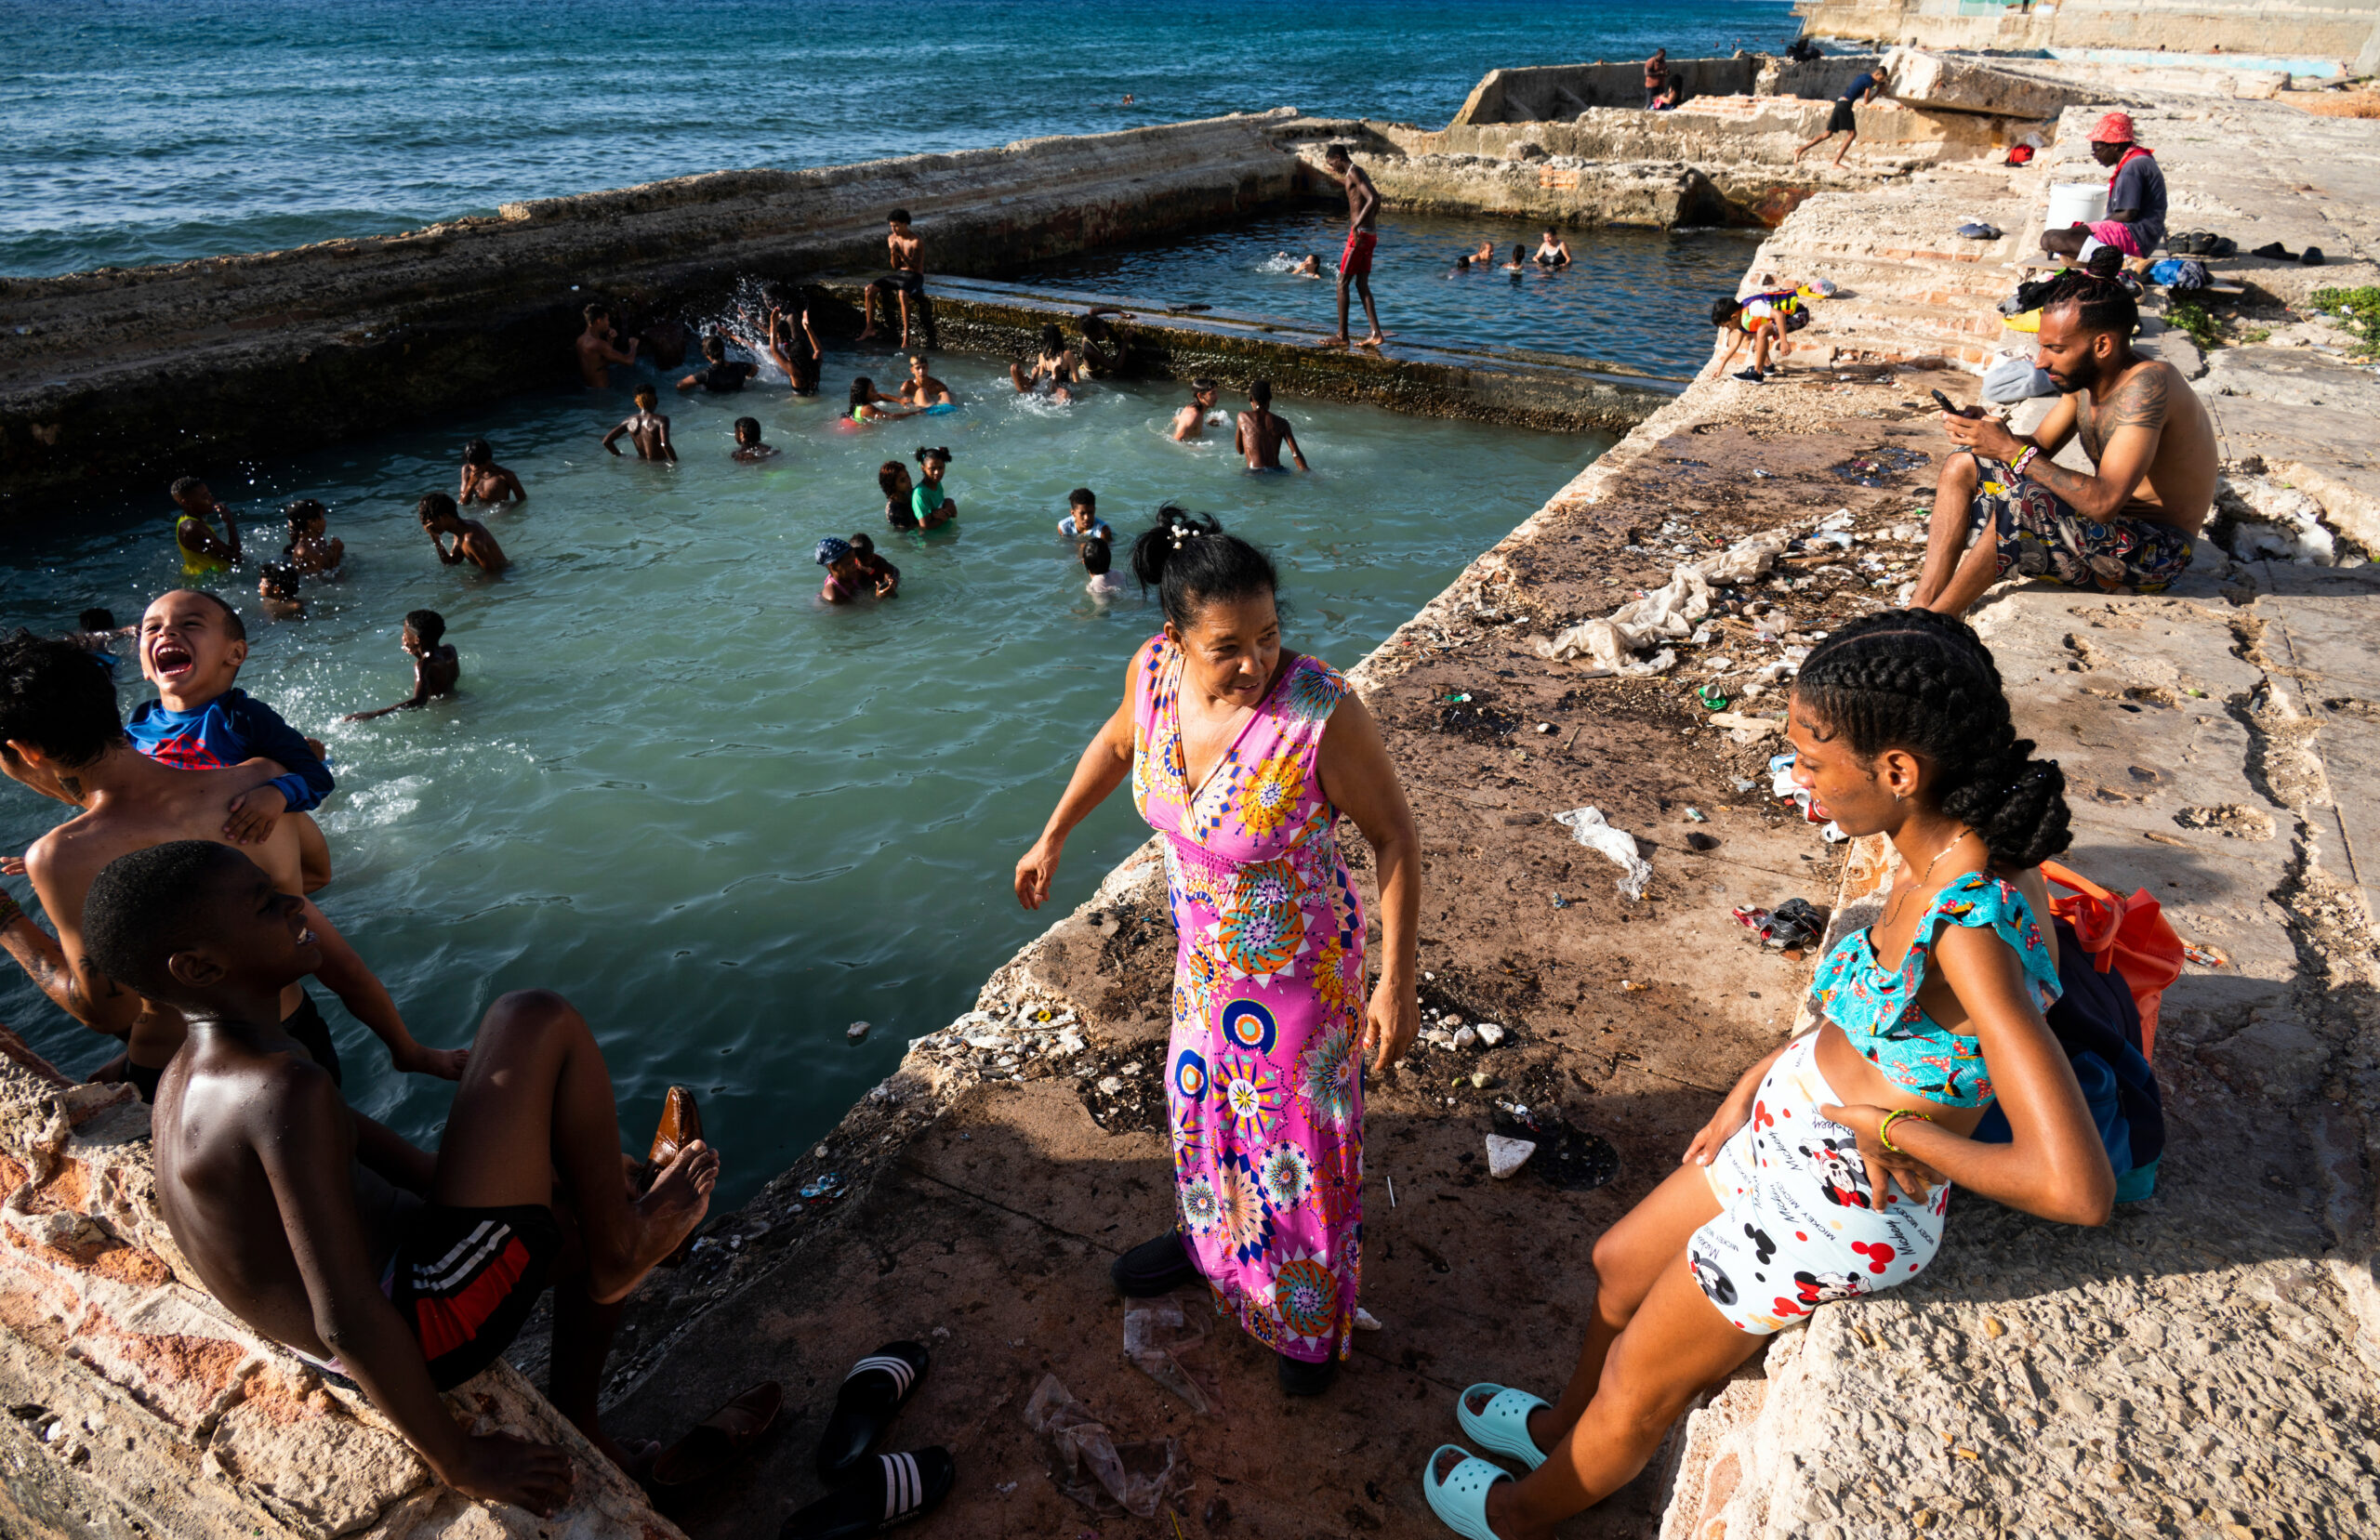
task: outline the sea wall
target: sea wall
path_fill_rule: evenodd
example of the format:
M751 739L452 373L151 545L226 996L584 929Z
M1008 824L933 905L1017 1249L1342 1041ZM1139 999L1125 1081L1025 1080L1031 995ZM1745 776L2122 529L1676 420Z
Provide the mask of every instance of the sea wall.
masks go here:
M2372 73L2380 64L2380 0L2336 0L2322 6L2244 0L2072 0L2057 5L1964 3L1960 0L1808 0L1797 7L1807 36L1905 44L1931 48L1980 49L2135 49L2156 53L2211 53L2352 61L2354 73Z
M1645 108L1642 60L1498 69L1485 75L1451 119L1448 127L1567 119L1593 109L1620 108L1642 112ZM1724 58L1669 60L1671 74L1683 83L1688 99L1712 96L1781 96L1831 101L1862 71L1875 64L1874 55L1831 55L1805 62L1752 52Z
M580 306L602 296L641 312L722 292L743 276L795 280L823 269L880 266L887 210L912 207L933 271L972 274L1250 215L1306 192L1309 175L1267 136L1286 111L803 171L723 171L611 191L506 204L497 216L459 219L393 236L336 241L291 250L0 283L0 521L31 515L59 490L151 480L222 459L294 452L570 377Z

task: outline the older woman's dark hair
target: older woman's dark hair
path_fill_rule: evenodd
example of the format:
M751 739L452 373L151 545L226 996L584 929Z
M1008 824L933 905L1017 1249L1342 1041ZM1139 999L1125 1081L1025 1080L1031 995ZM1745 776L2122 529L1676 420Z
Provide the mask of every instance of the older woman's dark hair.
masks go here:
M1157 587L1163 614L1178 629L1186 630L1208 603L1238 599L1278 590L1277 572L1272 560L1254 545L1223 532L1213 516L1196 515L1170 504L1159 508L1156 523L1133 543L1130 566L1144 588Z
M22 629L0 642L0 757L17 761L9 742L28 744L62 766L73 768L91 764L125 737L113 681L105 669L95 665L92 653L73 642L38 637Z
M2056 762L2033 758L2034 743L2016 737L2003 683L1990 652L1966 624L1923 609L1884 612L1854 622L1813 648L1794 683L1794 694L1817 715L1826 737L1840 740L1864 760L1895 747L1918 755L1930 770L1925 794L1937 809L1981 836L1996 868L2018 871L2067 850L2071 842L2062 771Z

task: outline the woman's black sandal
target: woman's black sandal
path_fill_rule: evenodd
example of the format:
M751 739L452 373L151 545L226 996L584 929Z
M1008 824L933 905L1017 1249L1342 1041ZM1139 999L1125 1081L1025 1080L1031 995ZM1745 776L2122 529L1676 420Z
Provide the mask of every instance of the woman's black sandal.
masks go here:
M1131 1248L1111 1264L1111 1275L1119 1291L1128 1297L1153 1297L1203 1279L1178 1229L1172 1230Z
M853 1366L837 1393L836 1406L822 1433L816 1454L817 1473L832 1486L859 1469L913 1393L928 1367L929 1354L921 1343L898 1341L880 1348Z
M883 1454L852 1471L843 1486L787 1517L779 1532L779 1540L844 1540L876 1533L927 1514L945 1497L955 1483L955 1462L946 1448L934 1446L914 1452Z

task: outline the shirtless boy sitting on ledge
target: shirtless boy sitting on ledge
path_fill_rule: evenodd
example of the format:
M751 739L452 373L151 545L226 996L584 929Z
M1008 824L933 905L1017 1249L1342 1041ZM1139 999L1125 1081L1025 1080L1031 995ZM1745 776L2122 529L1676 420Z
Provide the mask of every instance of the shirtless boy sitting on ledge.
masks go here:
M2071 270L2051 283L2041 305L2037 360L2062 395L2030 438L2017 438L1997 420L1950 414L1943 420L1950 437L1968 452L1945 459L1933 508L1928 547L1911 604L1961 616L2001 577L2037 577L2103 591L2160 592L2184 573L2215 494L2217 459L2213 424L2204 407L2176 368L2132 350L2139 315L2132 295L2113 279ZM2050 462L2076 432L2096 471L2085 475Z
M305 907L232 847L185 839L120 856L94 880L85 907L86 943L107 974L181 1012L190 1034L165 1074L153 1113L158 1199L172 1235L209 1291L252 1328L360 1387L443 1481L468 1495L549 1513L569 1500L574 1473L562 1449L502 1436L469 1436L438 1398L488 1367L510 1342L549 1281L557 1285L551 1399L611 1458L628 1459L596 1426L595 1397L619 1301L702 1220L718 1178L718 1156L698 1139L685 1144L639 1199L628 1190L609 1073L585 1020L557 994L529 990L502 995L482 1020L437 1152L424 1152L346 1105L331 1081L277 1025L280 991L322 963Z

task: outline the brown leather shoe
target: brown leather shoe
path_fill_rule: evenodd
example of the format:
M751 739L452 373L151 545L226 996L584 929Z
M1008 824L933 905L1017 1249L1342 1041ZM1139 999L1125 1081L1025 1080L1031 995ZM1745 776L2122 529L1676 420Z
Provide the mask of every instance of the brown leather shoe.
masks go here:
M659 1175L686 1145L703 1139L702 1118L693 1092L681 1085L669 1086L638 1188L640 1195L648 1191ZM682 1264L692 1250L696 1236L691 1231L680 1246L657 1265L673 1270Z

